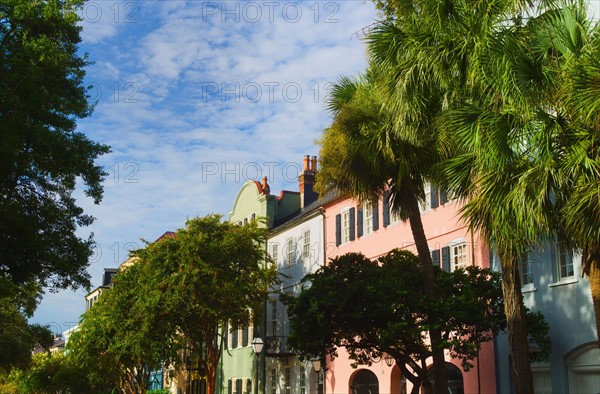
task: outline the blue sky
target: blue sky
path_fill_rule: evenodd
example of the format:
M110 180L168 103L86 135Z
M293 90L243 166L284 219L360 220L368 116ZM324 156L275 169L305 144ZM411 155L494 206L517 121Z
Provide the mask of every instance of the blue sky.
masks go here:
M372 3L360 0L324 1L148 1L90 0L81 12L83 19L83 49L95 63L88 68L87 81L92 87L90 93L98 103L92 116L79 122L79 129L94 140L110 145L113 151L98 161L108 171L103 202L97 207L81 195L80 204L97 218L95 224L80 231L82 237L94 232L97 248L89 269L94 287L99 285L103 267L117 267L127 256L127 250L142 246L141 238L152 241L166 231L183 227L186 219L211 213L228 214L241 185L247 180L268 176L272 191L297 190L297 177L304 154L318 155L318 148L314 142L331 120L323 106L331 83L341 75L353 75L363 70L366 63L361 31L377 18ZM61 332L76 324L85 309L84 290L47 293L31 321L50 325L53 332Z

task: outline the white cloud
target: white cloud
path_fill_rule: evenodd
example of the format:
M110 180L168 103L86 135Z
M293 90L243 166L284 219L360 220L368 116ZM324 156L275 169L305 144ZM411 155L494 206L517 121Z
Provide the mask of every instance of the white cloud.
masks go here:
M140 245L140 237L152 241L166 231L183 227L187 218L215 212L228 215L242 182L269 174L271 189L276 193L281 189L298 190L294 173L282 171L287 162L300 163L304 154L318 154L313 142L330 121L323 104L328 81L335 81L340 74L355 74L365 67L364 44L351 35L371 22L376 12L371 4L357 1L292 3L300 6L303 14L295 24L291 22L294 16L290 1L277 3L270 18L267 2L259 3L263 15L254 23L249 3L184 1L99 2L103 13L100 21L84 23L84 49L96 63L88 72L88 80L95 84L99 103L92 117L82 120L79 128L95 140L111 145L113 152L99 160L110 174L105 183L105 196L101 205L95 207L89 200L81 199L81 205L98 219L92 226L81 230L82 237L93 231L101 252L90 267L94 286L98 284L103 267L115 267L126 258L126 246ZM83 291L47 295L33 320L44 323L77 321L84 308ZM240 87L224 97L209 89L237 83ZM239 7L238 15L228 14L225 20L210 7L216 5L219 12L225 7L234 11L237 3ZM303 95L294 101L295 87L300 87ZM257 85L262 91L259 100L253 90ZM120 12L118 22L114 18L116 8ZM327 16L338 22L324 23Z

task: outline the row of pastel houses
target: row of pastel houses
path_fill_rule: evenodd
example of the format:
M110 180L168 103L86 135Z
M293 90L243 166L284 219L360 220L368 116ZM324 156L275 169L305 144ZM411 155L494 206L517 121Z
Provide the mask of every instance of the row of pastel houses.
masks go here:
M273 292L298 293L301 288L301 280L306 274L314 272L332 258L351 252L360 252L370 258L376 258L396 247L416 252L410 228L390 206L387 195L373 196L372 201L362 201L346 196L328 196L320 199L314 189L318 158L305 156L298 180L298 191L285 190L272 195L267 178L244 183L238 193L227 218L230 222L242 224L260 217L264 218L270 234L265 247L280 272L281 281ZM289 324L284 305L273 295L266 305L263 318L250 326L229 329L219 371L217 393L222 394L402 394L411 392L411 384L403 378L399 367L390 359L373 360L371 365L354 368L342 348L337 359L301 360L288 345ZM538 362L535 346L531 348L535 393L600 393L600 352L588 279L581 276L581 256L557 243L549 243L531 251L521 263L521 281L525 304L533 311L541 311L549 324L553 348L549 362ZM434 263L448 272L471 265L500 270L500 265L490 248L477 233L472 233L459 217L460 202L430 185L425 185L426 198L421 207L423 224ZM450 392L454 394L469 393L511 393L512 370L506 335L501 335L482 347L472 369L467 372L461 369L459 361L446 356ZM180 372L175 380L169 380L167 374L157 370L152 388L167 388L174 393L204 394L206 388L203 378L196 370ZM86 295L88 309L101 291L109 286L116 269L104 271L103 285Z

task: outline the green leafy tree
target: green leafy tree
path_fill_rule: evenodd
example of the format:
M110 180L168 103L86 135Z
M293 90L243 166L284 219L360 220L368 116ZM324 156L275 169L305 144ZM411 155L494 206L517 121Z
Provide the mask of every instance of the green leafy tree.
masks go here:
M146 393L150 385L150 375L153 370L162 367L163 363L175 365L178 361L179 342L172 332L172 328L161 310L152 311L148 303L145 283L146 279L142 264L135 264L120 271L114 279L114 286L109 290L102 293L98 301L83 316L78 330L72 334L67 344L68 356L72 364L88 372L88 378L91 384L104 389L117 388L126 393Z
M87 378L87 371L71 365L63 352L59 352L51 353L47 352L34 355L31 366L26 369L14 369L4 380L0 385L0 392L7 394L36 394L87 393L104 393L99 388L91 386Z
M7 372L13 367L25 368L30 364L33 347L37 345L47 350L53 343L53 335L47 326L36 324L29 324L26 318L31 317L40 296L39 284L32 282L18 286L7 279L0 277L0 372Z
M330 264L303 278L307 285L297 297L283 296L291 323L290 343L306 357L325 354L334 359L337 355L337 348L344 347L356 364L370 365L373 359L379 359L387 354L393 356L402 373L413 385L412 394L419 393L428 376L425 360L433 354L425 336L433 323L429 311L434 310L443 340L443 347L454 357L460 359L463 369L469 370L481 344L492 340L494 335L505 328L500 274L475 267L448 273L435 268L437 299L431 302L425 293L418 259L411 252L394 250L376 261L371 261L361 254L351 253L332 259ZM548 326L544 326L543 317L532 314L532 319L541 324L533 339L543 347L545 358L549 355Z
M93 245L93 238L81 239L76 233L79 227L91 224L93 219L77 205L73 196L78 180L85 186L85 192L96 204L101 201L104 170L94 162L99 156L108 152L108 147L89 140L83 133L75 131L77 120L88 116L92 109L83 80L87 58L78 53L81 29L76 11L84 2L80 0L60 0L38 1L4 0L0 3L0 152L0 225L0 279L28 289L36 288L39 295L46 285L52 290L90 285L89 276L86 270ZM0 320L0 333L9 332L7 320ZM0 340L1 347L12 342L6 337ZM0 355L9 354L9 349L0 347ZM34 294L29 299L34 304L40 299ZM3 302L3 308L15 309Z
M2 125L0 148L0 165L3 169L0 179L0 248L3 252L0 264L2 274L19 284L32 279L56 288L71 286L89 285L89 276L86 270L91 253L92 239L79 239L75 233L77 227L90 225L94 219L77 206L72 195L79 178L86 186L86 194L98 204L102 197L101 181L105 174L101 167L94 163L95 159L109 151L108 147L91 141L83 133L75 131L77 119L87 117L92 110L83 81L88 60L77 53L81 29L76 11L84 1L35 1L5 0L0 5L0 121Z
M253 222L242 227L223 221L217 214L205 217L188 220L185 227L133 253L133 264L117 274L114 284L84 316L79 331L72 335L68 344L69 356L73 358L74 364L89 371L91 383L104 387L117 387L124 392L144 393L148 391L150 375L153 370L167 365L179 370L185 366L188 356L194 366L206 372L208 394L215 393L217 369L223 348L223 329L229 323L240 326L249 324L253 311L258 310L267 296L267 290L276 278L276 270L268 262L264 247L266 231Z
M152 303L155 313L170 324L171 336L184 339L195 359L191 360L207 373L207 394L215 394L217 369L223 351L224 329L229 324L245 327L267 298L267 290L276 278L276 270L269 262L264 247L266 232L256 221L243 226L221 221L219 214L205 217L188 220L185 228L178 230L177 235L149 245L144 249L134 252L139 264L143 267L146 284L145 297Z

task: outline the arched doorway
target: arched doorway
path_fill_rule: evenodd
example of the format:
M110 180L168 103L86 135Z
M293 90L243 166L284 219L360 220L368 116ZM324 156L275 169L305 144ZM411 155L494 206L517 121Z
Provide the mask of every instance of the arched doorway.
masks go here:
M567 363L570 391L574 393L591 394L600 393L600 374L597 372L600 371L600 350L594 342L580 347L569 354L566 359Z
M376 375L372 372L368 370L360 370L353 376L352 382L350 386L351 390L351 394L379 394L379 383Z
M462 373L460 369L454 365L450 363L446 363L446 367L448 375L448 388L449 394L464 394L464 385ZM433 377L433 370L431 367L428 372L428 379L430 383L432 388L432 392L435 392L435 385Z

